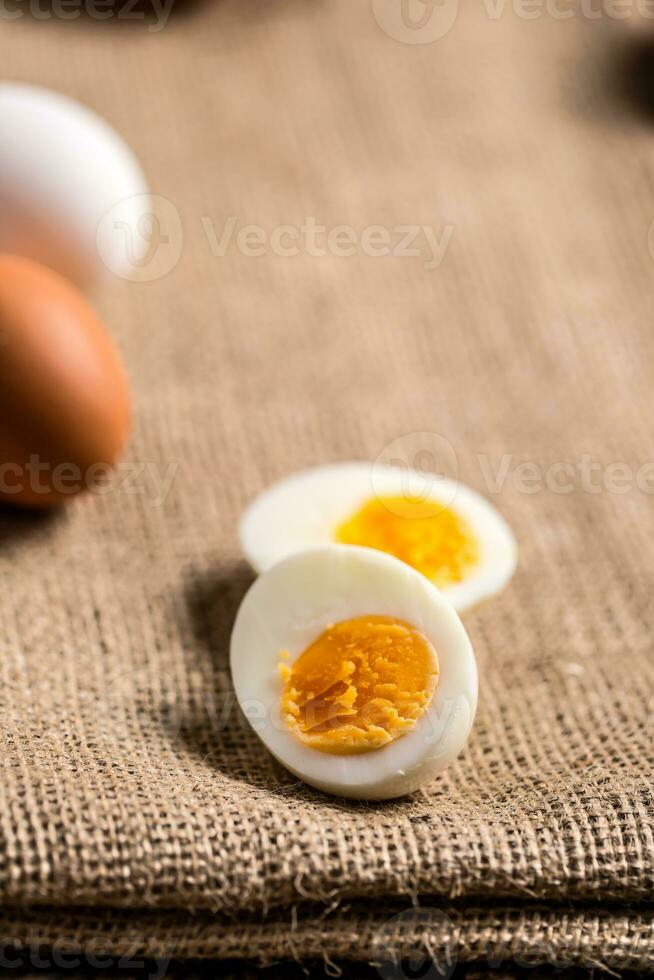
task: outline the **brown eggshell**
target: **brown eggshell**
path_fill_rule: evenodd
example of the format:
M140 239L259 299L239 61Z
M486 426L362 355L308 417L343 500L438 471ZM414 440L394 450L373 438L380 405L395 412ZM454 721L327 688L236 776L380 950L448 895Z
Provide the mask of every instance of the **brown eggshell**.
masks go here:
M0 500L31 506L49 506L69 501L78 491L97 484L104 468L114 463L124 445L129 428L130 402L126 379L114 345L85 298L69 282L56 273L29 260L0 253Z

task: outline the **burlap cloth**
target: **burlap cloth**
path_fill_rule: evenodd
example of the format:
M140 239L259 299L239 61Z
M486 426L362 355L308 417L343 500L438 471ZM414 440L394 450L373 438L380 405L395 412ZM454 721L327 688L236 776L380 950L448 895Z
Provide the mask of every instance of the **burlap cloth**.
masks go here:
M638 470L654 458L651 412L654 265L647 241L654 210L654 132L617 100L611 51L601 26L584 19L490 17L481 3L462 8L450 33L432 44L410 45L387 36L364 0L231 0L180 13L157 35L138 23L20 19L0 24L1 75L49 84L94 106L122 131L141 157L156 192L173 203L183 226L182 256L169 274L146 284L111 280L95 298L126 358L137 402L129 484L77 503L51 522L2 514L0 550L0 936L3 941L95 944L119 954L127 941L156 956L370 958L400 947L415 920L397 915L417 901L436 916L415 927L431 946L448 940L461 960L558 962L644 970L654 968L652 772L652 475ZM230 624L250 577L240 560L234 525L244 503L271 481L299 467L341 459L374 459L396 440L416 432L437 433L454 447L459 476L492 498L516 530L521 548L520 571L506 594L465 617L481 666L481 703L473 737L458 765L415 797L381 805L346 804L307 789L274 764L234 709L227 659ZM221 257L214 243L229 216L266 229L315 221L330 228L426 224L452 235L440 266L426 269L427 253L407 257L246 254L232 243ZM628 464L632 486L616 491L614 462ZM591 480L580 472L584 455L593 461ZM166 494L153 481L173 474Z

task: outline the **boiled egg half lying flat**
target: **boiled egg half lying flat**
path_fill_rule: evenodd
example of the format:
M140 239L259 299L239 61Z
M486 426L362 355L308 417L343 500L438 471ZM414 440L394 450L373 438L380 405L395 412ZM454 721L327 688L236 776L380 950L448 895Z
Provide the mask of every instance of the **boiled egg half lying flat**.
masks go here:
M460 613L501 590L514 573L518 552L513 534L500 514L479 494L457 482L393 466L354 462L317 467L288 477L262 493L245 511L240 526L240 539L246 557L256 572L264 571L289 554L318 545L333 543L361 545L394 555L423 574L441 590Z
M358 799L389 799L412 792L454 760L467 741L477 706L477 671L473 651L465 629L449 601L421 574L395 557L367 548L335 544L297 552L274 566L255 581L241 604L231 638L231 672L240 707L261 740L282 765L308 784L331 794Z

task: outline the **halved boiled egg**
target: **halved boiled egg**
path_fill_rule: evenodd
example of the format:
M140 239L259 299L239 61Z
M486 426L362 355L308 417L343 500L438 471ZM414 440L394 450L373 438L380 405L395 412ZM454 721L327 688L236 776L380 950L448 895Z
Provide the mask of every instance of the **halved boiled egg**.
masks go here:
M353 462L315 468L290 476L263 492L246 510L240 524L240 539L246 557L256 572L262 572L286 556L303 549L334 542L368 547L391 554L409 564L436 585L459 612L467 609L483 599L500 591L514 572L517 559L516 540L503 518L484 498L461 483L394 466Z
M231 641L231 668L234 686L241 709L261 740L282 765L308 784L332 794L358 799L385 799L405 795L443 770L459 754L469 735L477 704L477 669L470 641L454 608L424 576L405 563L383 552L361 547L335 544L297 552L259 576L244 598L236 618Z

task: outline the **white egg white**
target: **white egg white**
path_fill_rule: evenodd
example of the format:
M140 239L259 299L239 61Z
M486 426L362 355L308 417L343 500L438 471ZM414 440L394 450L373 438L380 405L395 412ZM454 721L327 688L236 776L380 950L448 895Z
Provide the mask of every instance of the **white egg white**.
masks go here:
M241 709L263 743L281 764L306 783L331 794L356 799L389 799L411 792L442 771L457 757L468 739L477 705L477 668L469 637L453 607L424 576L392 556L370 549L338 544L300 551L278 563L255 581L241 604L232 633L230 658L233 682ZM431 702L413 729L382 748L355 755L332 755L306 746L289 730L279 707L283 685L278 670L281 650L290 652L290 665L333 623L364 615L385 615L402 619L422 632L435 649L439 666L438 684Z
M498 512L479 494L458 482L399 467L359 462L351 462L314 468L291 475L260 494L247 508L240 523L240 539L245 556L256 572L264 571L285 557L300 550L334 542L336 530L364 504L374 497L414 496L446 506L466 520L475 535L479 550L479 561L461 582L442 587L442 591L457 611L462 612L501 590L513 575L517 561L517 545L511 530Z

